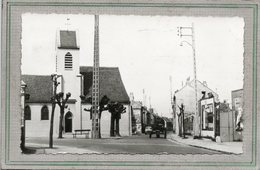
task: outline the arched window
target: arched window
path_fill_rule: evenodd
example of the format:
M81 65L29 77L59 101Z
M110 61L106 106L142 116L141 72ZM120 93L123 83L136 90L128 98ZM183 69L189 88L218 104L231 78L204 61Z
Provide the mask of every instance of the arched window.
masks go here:
M41 120L49 120L49 111L47 106L45 105L44 105L41 110Z
M31 110L29 105L26 105L24 109L24 119L27 120L31 120Z
M69 52L65 55L65 59L64 64L65 70L72 70L73 68L73 62L72 58L73 60L72 56L70 52Z

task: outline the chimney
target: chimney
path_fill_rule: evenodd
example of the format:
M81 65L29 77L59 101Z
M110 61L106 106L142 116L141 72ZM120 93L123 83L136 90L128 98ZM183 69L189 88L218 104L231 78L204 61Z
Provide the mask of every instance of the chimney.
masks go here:
M133 102L134 100L134 96L133 92L130 92L130 96L128 97L130 97L130 101Z
M189 76L186 80L186 85L190 84L190 78Z
M203 85L207 87L207 82L205 81L203 81Z

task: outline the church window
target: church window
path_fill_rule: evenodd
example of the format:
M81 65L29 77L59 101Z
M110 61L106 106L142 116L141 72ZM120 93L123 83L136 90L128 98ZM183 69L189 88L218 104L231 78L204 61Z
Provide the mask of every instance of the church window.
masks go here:
M41 110L41 120L49 120L49 111L47 106L45 105L44 105Z
M72 70L73 68L73 59L71 53L68 52L65 56L65 70Z
M26 105L24 109L24 119L27 120L31 120L31 111L30 106Z

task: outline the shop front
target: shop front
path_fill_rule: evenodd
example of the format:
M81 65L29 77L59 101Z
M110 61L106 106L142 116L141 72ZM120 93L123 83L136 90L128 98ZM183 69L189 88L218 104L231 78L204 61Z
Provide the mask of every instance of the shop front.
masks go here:
M216 105L214 98L215 97L211 97L209 98L205 98L200 100L200 114L201 134L202 137L207 137L213 139L215 139L219 134L219 113L217 112Z

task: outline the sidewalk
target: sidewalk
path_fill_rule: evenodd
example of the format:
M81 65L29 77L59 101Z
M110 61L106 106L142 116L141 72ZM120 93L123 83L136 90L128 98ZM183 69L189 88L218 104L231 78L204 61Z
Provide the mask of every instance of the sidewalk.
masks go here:
M193 137L191 136L187 136L187 138L183 139L183 138L178 136L175 134L170 134L169 137L169 139L179 143L184 144L191 146L203 148L212 150L219 151L231 154L242 154L243 152L242 148L243 144L243 142L225 142L219 143L215 142L210 139L203 138L201 139L193 139Z
M99 152L89 150L87 149L82 148L70 147L58 145L54 145L54 147L53 148L49 148L48 145L32 143L26 143L26 147L29 148L33 150L35 150L35 154L64 154L68 153L73 154L80 154L93 153L97 153Z

